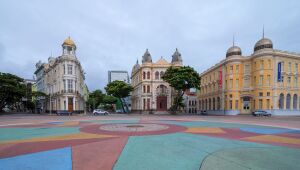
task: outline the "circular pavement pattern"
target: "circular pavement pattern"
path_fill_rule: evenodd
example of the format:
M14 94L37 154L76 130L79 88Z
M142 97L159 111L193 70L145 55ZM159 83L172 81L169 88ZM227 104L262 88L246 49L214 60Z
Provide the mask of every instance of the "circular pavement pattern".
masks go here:
M110 131L117 131L132 132L136 132L155 131L164 130L169 128L170 127L166 125L154 124L148 124L141 123L137 124L111 124L105 125L100 127L101 130Z
M81 128L80 127L80 131L87 133L100 134L112 135L123 136L134 136L155 135L172 133L181 132L186 130L186 127L168 124L145 123L113 123L111 124L93 125L85 126Z

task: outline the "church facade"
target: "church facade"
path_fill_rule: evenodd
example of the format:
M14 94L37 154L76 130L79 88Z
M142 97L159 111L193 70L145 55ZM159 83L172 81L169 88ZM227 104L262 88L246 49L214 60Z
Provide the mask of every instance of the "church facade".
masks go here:
M131 79L131 83L134 89L132 93L131 99L132 103L132 111L167 111L171 107L172 103L174 90L169 85L167 82L163 81L162 77L167 69L172 66L177 67L182 67L182 60L181 55L177 49L172 56L172 61L170 62L166 61L162 56L157 62L152 62L152 57L148 50L148 48L142 57L142 62L140 65L137 60L137 62L134 66L132 70Z

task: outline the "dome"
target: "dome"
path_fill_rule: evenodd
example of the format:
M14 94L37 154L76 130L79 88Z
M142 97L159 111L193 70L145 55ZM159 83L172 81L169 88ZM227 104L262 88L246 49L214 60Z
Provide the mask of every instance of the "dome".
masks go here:
M172 63L175 62L182 62L181 53L180 54L177 48L176 49L176 50L172 56Z
M65 40L64 39L63 45L66 45L75 46L75 44L73 40L69 37Z
M242 51L241 51L240 47L236 46L234 46L230 47L227 51L226 56L226 58L230 56L237 55L242 55Z
M147 48L146 51L143 56L142 59L142 63L148 62L152 62L152 58L150 53L149 52Z
M141 67L140 66L138 62L138 59L137 61L133 68L133 71L137 70Z
M255 44L254 51L256 51L267 48L269 49L273 49L273 44L271 40L267 38L263 38L260 40Z

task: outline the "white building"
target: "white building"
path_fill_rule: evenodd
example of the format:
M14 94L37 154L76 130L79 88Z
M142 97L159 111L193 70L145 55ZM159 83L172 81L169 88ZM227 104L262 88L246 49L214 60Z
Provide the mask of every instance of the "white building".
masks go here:
M61 112L65 111L72 112L83 112L85 106L84 95L84 85L85 87L84 78L85 80L84 72L79 61L76 56L76 46L74 42L69 37L63 42L62 47L62 55L56 58L52 57L48 57L48 63L41 64L41 62L37 63L37 69L35 72L37 79L37 86L38 90L44 92L50 96L50 98L47 102L47 106L46 110L53 112Z

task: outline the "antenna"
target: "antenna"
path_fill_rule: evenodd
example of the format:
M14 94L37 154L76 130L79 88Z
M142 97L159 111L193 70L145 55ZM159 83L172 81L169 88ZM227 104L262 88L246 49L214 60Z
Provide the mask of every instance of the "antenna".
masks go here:
M233 33L233 46L235 46L235 37Z

